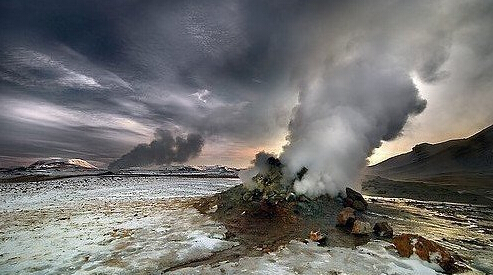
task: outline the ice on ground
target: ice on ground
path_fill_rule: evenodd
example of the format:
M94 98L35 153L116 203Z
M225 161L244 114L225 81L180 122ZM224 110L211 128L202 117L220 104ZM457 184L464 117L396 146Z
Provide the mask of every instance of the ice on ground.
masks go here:
M320 247L313 243L306 244L298 241L291 241L288 245L276 252L270 253L260 257L248 257L240 259L238 262L224 262L214 266L202 266L177 270L171 273L172 274L281 274L362 274L366 275L371 274L379 275L386 274L410 274L432 275L438 273L434 269L425 262L417 258L402 258L393 252L386 249L386 247L392 244L386 242L378 241L374 241L355 249L335 247L334 248Z
M230 187L240 184L239 179L223 179L164 177L155 176L137 177L107 176L93 176L89 177L80 177L46 181L21 183L15 182L8 182L0 184L0 210L33 210L50 207L76 207L81 203L92 201L119 202L182 197L193 197L209 195L222 191Z
M65 274L69 273L90 274L96 273L115 274L156 273L167 268L206 257L215 252L233 247L238 244L223 240L226 229L195 210L190 208L175 208L169 203L154 203L119 205L115 208L107 208L103 205L86 207L80 211L67 210L62 212L45 211L36 215L28 212L18 213L15 221L9 222L9 227L2 227L2 236L0 264L0 274Z
M226 228L191 207L188 199L173 197L180 196L192 197L198 194L211 194L238 183L234 180L200 180L165 178L97 178L83 177L79 178L32 183L18 183L4 184L1 189L0 216L0 274L158 274L162 271L175 266L207 257L215 252L225 250L237 245L237 243L224 240Z

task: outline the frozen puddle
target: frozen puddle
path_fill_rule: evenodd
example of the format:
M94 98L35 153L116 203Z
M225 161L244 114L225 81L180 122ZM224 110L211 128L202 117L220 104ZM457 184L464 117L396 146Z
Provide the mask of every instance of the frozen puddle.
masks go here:
M334 247L335 248L319 247L314 243L305 244L297 241L291 241L288 245L277 252L267 254L261 257L251 257L243 258L234 263L224 262L214 266L202 266L191 268L185 268L172 272L172 274L277 274L360 274L364 275L373 274L377 275L388 274L419 274L423 275L432 274L437 274L434 268L440 269L416 258L401 258L384 249L390 243L375 241L354 249Z
M0 261L0 274L66 274L71 273L86 274L148 274L157 273L170 267L210 256L212 253L233 247L238 244L224 240L225 228L177 200L159 202L104 204L86 205L80 209L44 209L36 211L24 211L2 212L2 220L6 222L1 226Z

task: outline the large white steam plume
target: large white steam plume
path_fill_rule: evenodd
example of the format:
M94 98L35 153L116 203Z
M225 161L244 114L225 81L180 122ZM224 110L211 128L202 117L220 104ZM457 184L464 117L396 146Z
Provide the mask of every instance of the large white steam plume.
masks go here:
M420 113L427 103L418 97L418 93L408 73L399 68L365 60L356 52L353 59L328 63L322 72L311 81L311 85L305 86L300 92L299 103L294 110L293 117L289 125L288 145L285 146L280 158L287 167L287 175L292 175L304 167L308 168L307 174L300 180L294 181L295 192L315 196L328 193L334 195L345 190L346 186L355 186L361 170L366 164L366 159L383 140L390 140L398 135L410 115Z
M298 12L299 18L288 33L292 34L288 40L291 47L290 87L299 93L298 103L293 110L288 129L287 142L279 157L284 166L285 184L291 184L297 173L304 167L308 168L307 173L294 181L294 190L312 197L324 194L338 195L348 187L359 189L358 180L368 158L381 143L398 137L409 117L421 113L426 106L426 101L421 98L412 78L417 77L423 82L432 83L446 78L448 74L440 69L448 59L452 42L454 18L445 2L420 2L407 5L402 2L398 4L376 1L365 3L337 5L337 11L329 6L319 12L308 8L306 13ZM262 171L256 162L256 171Z

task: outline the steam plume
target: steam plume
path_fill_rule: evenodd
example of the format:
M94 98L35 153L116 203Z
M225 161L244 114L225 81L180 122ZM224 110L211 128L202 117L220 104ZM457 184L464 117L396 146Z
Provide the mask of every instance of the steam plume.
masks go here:
M296 192L316 196L327 193L334 195L344 190L347 185L357 189L356 182L361 170L366 164L366 158L371 155L373 149L380 146L382 140L390 140L398 136L409 116L420 113L426 106L426 102L421 99L409 75L403 71L364 60L359 57L348 62L327 64L320 76L312 80L315 84L304 88L300 93L298 105L294 108L293 117L289 124L288 145L285 146L280 158L287 167L287 175L292 175L304 167L308 167L308 173L300 180L295 181L294 186Z
M240 171L239 176L242 181L244 186L248 189L253 189L256 187L256 183L252 180L253 177L259 173L265 173L269 169L268 160L271 157L275 157L273 154L264 152L265 151L260 151L262 152L258 152L255 156L255 159L250 162L253 166L252 168Z
M294 178L294 191L313 197L324 194L336 195L344 191L347 186L359 190L358 178L374 149L380 146L382 141L389 141L399 136L409 117L420 113L426 108L426 101L420 97L412 77L419 78L422 82L433 83L447 77L447 73L441 71L442 65L447 61L449 54L450 34L449 30L431 31L422 37L410 39L405 32L401 32L388 28L389 24L398 18L398 14L392 14L384 19L374 17L368 14L360 22L340 20L341 16L332 15L321 19L325 24L318 24L307 19L303 24L313 23L317 26L298 34L296 41L311 41L309 45L303 43L293 60L290 74L291 86L299 92L298 103L293 110L288 129L287 142L279 157L284 166L283 174L286 184L291 184ZM304 166L309 170L301 179L295 176ZM256 162L252 171L260 171L262 166ZM411 22L417 28L425 30L425 26ZM353 13L353 6L348 5L348 12ZM425 54L433 51L433 55ZM403 43L405 37L407 44ZM247 187L249 181L245 180Z
M128 153L111 163L108 168L113 171L119 169L137 166L146 166L154 164L160 164L183 163L194 157L198 156L200 153L204 144L204 140L202 136L198 134L188 134L186 138L180 136L174 137L172 133L168 130L158 129L155 134L155 139L149 144L139 144Z

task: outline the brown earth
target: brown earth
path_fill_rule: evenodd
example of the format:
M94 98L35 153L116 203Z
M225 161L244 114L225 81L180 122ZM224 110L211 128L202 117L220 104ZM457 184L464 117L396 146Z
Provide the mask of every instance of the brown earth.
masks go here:
M409 257L414 253L419 256L422 260L438 264L446 273L450 274L469 270L463 265L462 265L460 257L452 254L452 253L442 246L435 242L414 234L402 234L393 238L393 243L401 257Z
M296 201L289 202L282 200L275 204L270 204L264 201L245 202L242 198L247 189L239 185L214 196L200 199L194 206L202 213L208 214L215 220L224 224L228 231L227 238L238 242L247 249L249 256L259 255L265 252L273 251L292 240L298 240L302 241L308 238L311 231L318 231L327 237L328 245L332 246L351 247L364 244L371 239L367 236L351 236L344 228L336 228L337 214L343 209L342 202L327 196L322 196L314 200ZM210 209L217 205L217 210L211 213Z

